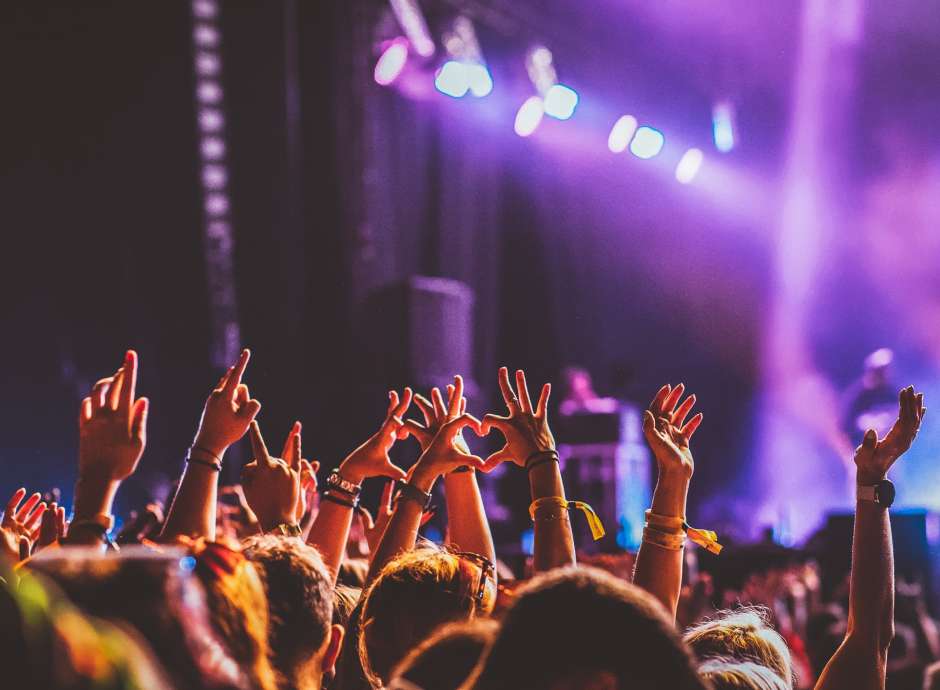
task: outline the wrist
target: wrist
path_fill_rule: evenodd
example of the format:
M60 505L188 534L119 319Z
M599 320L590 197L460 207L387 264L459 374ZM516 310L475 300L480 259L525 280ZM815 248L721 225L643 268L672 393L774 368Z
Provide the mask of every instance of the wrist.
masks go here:
M261 528L264 533L272 532L281 525L293 525L297 524L293 514L284 513L279 515L269 516L258 516L258 521Z
M353 484L360 485L367 477L366 473L356 468L355 465L347 460L344 460L335 471L342 479Z
M686 514L687 495L689 486L689 479L681 481L677 479L673 480L660 476L653 493L651 509L656 514L665 516L685 518Z
M113 502L121 481L110 476L93 473L82 473L78 478L75 489L74 520L90 519L99 515L108 515L112 513Z
M872 486L879 483L887 478L887 473L879 470L868 470L858 469L856 477L856 486Z
M430 493L439 475L433 471L418 465L407 483L420 490L425 493Z
M228 448L228 444L213 438L211 436L205 435L200 431L196 436L190 449L199 453L203 456L210 455L221 461L223 455Z

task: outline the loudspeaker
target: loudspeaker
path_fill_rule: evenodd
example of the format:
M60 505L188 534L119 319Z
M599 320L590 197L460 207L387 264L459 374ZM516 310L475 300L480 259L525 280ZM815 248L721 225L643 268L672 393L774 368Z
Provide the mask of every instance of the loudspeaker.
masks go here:
M425 393L433 386L443 387L452 382L454 374L461 374L464 379L466 397L474 398L478 391L473 374L473 317L474 293L470 287L458 281L442 278L413 276L404 281L376 290L366 299L366 319L364 337L382 380L399 388L407 385Z

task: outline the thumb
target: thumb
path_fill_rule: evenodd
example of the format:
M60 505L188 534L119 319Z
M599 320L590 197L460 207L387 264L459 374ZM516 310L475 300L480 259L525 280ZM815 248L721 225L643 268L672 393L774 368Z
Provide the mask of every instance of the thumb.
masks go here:
M149 398L143 397L135 401L132 411L131 431L134 438L146 439L146 427L149 408Z
M868 450L873 450L877 443L877 432L873 429L868 429L865 434L863 441L863 447Z
M405 479L407 475L405 471L388 461L382 471L380 476L385 476L394 479Z

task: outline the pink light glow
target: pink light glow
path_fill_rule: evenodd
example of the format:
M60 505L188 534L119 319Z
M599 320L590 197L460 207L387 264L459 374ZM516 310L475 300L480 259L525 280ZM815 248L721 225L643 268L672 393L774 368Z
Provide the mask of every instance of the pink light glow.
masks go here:
M402 37L397 37L385 49L375 65L374 74L375 81L380 85L386 86L394 82L401 73L406 65L408 57L408 41Z

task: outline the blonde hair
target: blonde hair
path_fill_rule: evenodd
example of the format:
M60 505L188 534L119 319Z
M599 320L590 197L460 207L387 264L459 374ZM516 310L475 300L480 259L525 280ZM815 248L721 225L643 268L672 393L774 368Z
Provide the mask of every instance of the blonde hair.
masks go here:
M785 682L788 688L794 684L790 651L784 639L770 624L767 610L759 607L748 607L732 611L720 611L713 617L687 630L682 638L700 660L723 658L741 662L753 662L769 669Z
M458 556L442 550L425 546L403 554L386 564L364 595L358 648L363 671L373 686L379 687L387 681L395 665L441 624L469 619L478 613L488 611L490 602L486 599L479 605L474 596L480 570Z
M713 690L785 690L791 686L771 669L758 663L719 659L715 658L705 662L699 669L700 676L709 682Z

